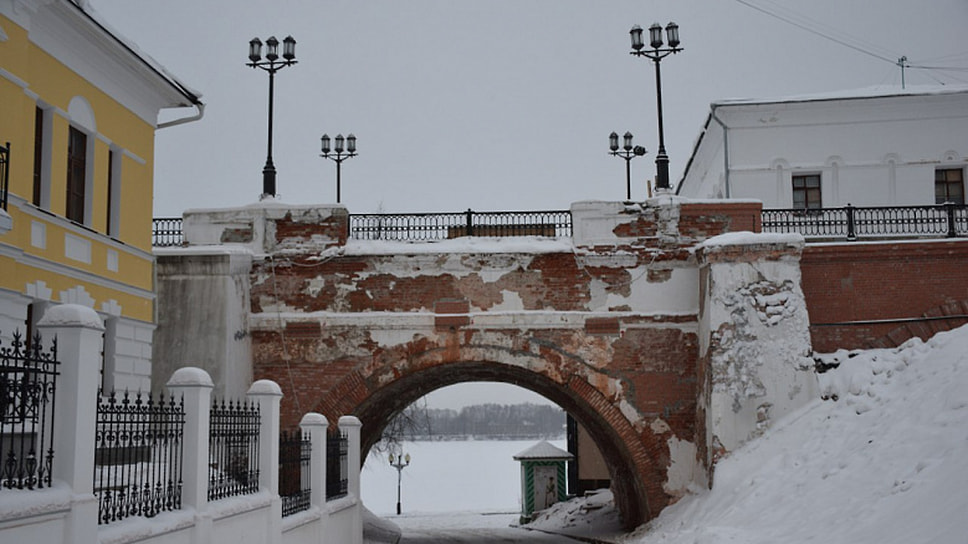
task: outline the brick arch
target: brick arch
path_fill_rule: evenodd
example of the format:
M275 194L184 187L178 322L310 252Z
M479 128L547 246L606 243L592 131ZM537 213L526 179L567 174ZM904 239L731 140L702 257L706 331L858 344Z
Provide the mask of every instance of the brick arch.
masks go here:
M589 376L566 372L535 357L492 346L465 346L460 348L436 347L409 357L407 361L392 361L357 369L340 380L317 404L316 410L332 418L347 414L357 415L364 423L362 431L363 457L376 441L389 421L407 406L433 390L459 383L489 381L513 384L540 394L562 407L585 428L600 450L609 468L615 500L626 526L634 527L656 515L671 500L661 487L665 479L663 457L667 447L650 433L638 432L612 400L607 398L591 383L608 377L603 375Z

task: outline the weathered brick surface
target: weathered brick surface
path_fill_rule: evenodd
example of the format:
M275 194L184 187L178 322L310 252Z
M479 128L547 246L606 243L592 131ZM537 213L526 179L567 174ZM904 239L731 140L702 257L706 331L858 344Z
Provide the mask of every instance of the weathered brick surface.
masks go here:
M695 242L732 230L758 230L758 205L727 206L703 204L683 206L676 213L652 208L628 211L628 221L615 228L616 243L560 253L347 255L321 257L317 253L293 251L292 241L314 236L311 228L296 221L278 221L276 239L289 243L286 250L253 265L250 303L257 324L251 334L255 379L271 378L283 386L283 426L294 427L306 410L324 413L334 425L340 415L353 414L363 420L363 443L368 450L395 413L436 388L469 381L495 381L516 384L541 394L563 407L588 430L611 468L613 490L626 522L633 525L651 518L678 497L664 487L672 460L670 438L695 444L701 461L706 459L704 398L708 398L709 374L698 366L698 317L689 311L663 312L663 308L644 307L643 285L664 290L677 271L696 267Z
M968 299L968 240L891 243L856 243L807 245L801 259L802 283L810 317L812 342L815 350L823 352L844 348L862 348L894 345L914 336L929 337L932 332L964 324L967 320L958 318L909 324L889 320L903 320L928 316L945 316L958 315L957 309Z

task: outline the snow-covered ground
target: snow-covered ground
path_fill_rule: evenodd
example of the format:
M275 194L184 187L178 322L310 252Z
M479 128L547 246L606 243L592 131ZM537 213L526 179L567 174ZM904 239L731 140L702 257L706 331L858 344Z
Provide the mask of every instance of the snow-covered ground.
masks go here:
M968 326L938 335L925 343L915 339L896 350L872 350L853 353L839 352L825 358L841 362L840 367L819 376L825 401L820 399L785 420L763 437L732 453L716 466L714 489L684 499L629 536L626 542L678 544L735 543L793 543L968 544Z

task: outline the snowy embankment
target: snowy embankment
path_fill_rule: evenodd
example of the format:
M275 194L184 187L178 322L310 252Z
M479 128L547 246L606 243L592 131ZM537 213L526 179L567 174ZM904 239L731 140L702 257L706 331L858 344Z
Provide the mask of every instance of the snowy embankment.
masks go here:
M716 466L714 489L688 496L624 539L627 543L706 544L740 543L759 544L821 542L825 544L894 543L965 544L968 540L968 325L922 342L914 338L898 349L835 353L823 357L824 361L841 365L819 376L823 397L780 422L764 436L733 452Z

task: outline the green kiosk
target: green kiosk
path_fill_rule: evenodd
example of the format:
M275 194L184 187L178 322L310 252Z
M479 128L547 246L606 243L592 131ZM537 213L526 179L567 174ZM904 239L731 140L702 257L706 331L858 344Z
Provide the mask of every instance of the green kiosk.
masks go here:
M522 507L520 523L527 523L531 520L534 513L545 509L556 503L567 499L566 482L566 462L575 459L572 454L553 445L546 441L541 442L517 454L513 458L521 463L521 487Z

